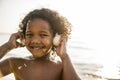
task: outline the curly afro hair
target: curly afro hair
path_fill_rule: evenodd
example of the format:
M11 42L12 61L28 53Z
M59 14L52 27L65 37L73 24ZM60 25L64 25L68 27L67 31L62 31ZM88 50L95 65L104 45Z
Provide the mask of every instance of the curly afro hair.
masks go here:
M65 35L67 38L71 33L71 25L65 17L61 16L58 12L45 8L40 8L42 9L36 9L27 14L22 21L19 26L20 29L18 30L24 34L25 37L25 35L27 24L29 21L30 20L34 20L32 19L38 18L42 19L48 22L49 23L51 28L53 32L54 37L56 33Z

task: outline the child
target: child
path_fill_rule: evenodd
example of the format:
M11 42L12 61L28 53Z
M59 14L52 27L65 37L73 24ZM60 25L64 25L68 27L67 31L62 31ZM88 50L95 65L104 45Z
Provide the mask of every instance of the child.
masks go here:
M14 73L15 79L18 80L80 80L79 76L77 75L68 55L66 48L66 43L69 35L71 31L71 26L67 19L61 16L56 12L46 8L41 8L43 9L37 9L30 12L22 21L19 27L20 27L20 29L17 33L13 33L10 38L9 41L4 44L0 47L0 58L1 58L9 51L15 48L27 46L25 47L31 52L32 56L25 58L14 58L14 57L6 59L0 62L0 77L2 77L11 73ZM53 41L56 34L59 34L61 37L58 44L56 45ZM51 55L55 54L55 53L60 57L61 61L57 61L54 59L53 59ZM20 39L22 43L17 42L17 39Z

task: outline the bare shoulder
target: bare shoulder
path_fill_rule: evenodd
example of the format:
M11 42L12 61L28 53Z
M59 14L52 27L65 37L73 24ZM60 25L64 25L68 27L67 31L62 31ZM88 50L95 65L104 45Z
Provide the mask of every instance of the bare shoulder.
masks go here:
M20 58L16 57L12 57L8 59L9 63L10 64L12 68L14 68L21 65L21 64L26 63L29 61L27 58Z
M23 58L13 58L15 57L11 58L10 57L9 61L11 65L11 69L13 72L14 73L24 78L24 79L27 78L30 80L31 79L33 80L37 74L40 80L41 77L41 79L45 77L42 77L47 74L49 74L47 78L46 76L46 80L48 80L48 78L54 80L60 80L56 78L60 78L61 79L63 67L62 66L62 62L59 60L54 60L56 59L52 60L35 60L29 57ZM35 73L33 74L31 76L31 73ZM16 78L18 77L16 76L15 76ZM39 76L38 74L39 72Z
M0 73L4 76L9 74L12 73L15 67L15 64L17 66L18 65L24 61L24 60L25 59L21 58L9 57L11 58L7 58L0 61Z
M9 58L8 58L1 60L0 64L1 63L8 63L6 64L10 63L9 64L12 62L21 61L26 60L22 58L11 57Z
M16 62L26 61L28 59L24 58L14 57L8 58L8 60L14 62L18 61Z
M17 64L16 65L23 63L21 64L25 63L30 64L32 63L30 62L35 63L37 62L33 59L32 58L31 56L28 56L24 58L20 58L12 57L8 59L10 63L15 64L13 65ZM61 60L53 59L52 60L46 61L44 61L44 63L49 64L51 65L52 63L52 65L62 67L62 61Z

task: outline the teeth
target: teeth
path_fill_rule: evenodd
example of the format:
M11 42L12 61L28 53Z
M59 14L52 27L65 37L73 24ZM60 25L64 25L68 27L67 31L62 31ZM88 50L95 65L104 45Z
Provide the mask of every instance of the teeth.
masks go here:
M32 49L38 50L43 48L45 47L35 47L31 46Z
M41 48L32 48L37 50Z

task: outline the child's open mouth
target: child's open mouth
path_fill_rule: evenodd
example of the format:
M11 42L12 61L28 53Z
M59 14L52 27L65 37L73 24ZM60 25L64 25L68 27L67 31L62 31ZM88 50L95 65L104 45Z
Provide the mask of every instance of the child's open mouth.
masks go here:
M43 46L30 46L31 49L38 50L46 48Z

